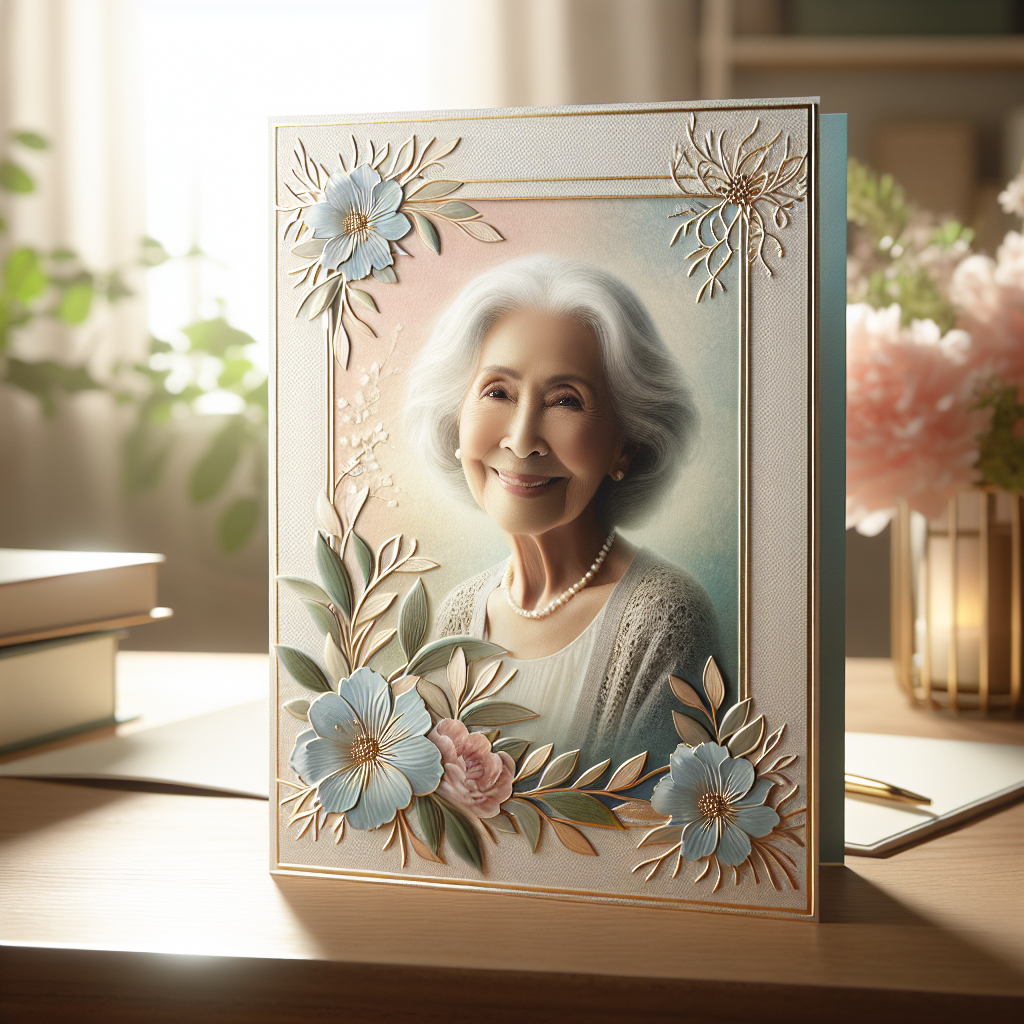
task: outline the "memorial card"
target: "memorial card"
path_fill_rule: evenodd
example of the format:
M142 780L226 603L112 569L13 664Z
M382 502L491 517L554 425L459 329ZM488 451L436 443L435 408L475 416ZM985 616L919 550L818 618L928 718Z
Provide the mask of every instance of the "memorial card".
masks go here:
M818 107L813 99L279 118L272 124L275 304L271 446L273 783L272 869L285 872L797 918L817 915L817 395Z

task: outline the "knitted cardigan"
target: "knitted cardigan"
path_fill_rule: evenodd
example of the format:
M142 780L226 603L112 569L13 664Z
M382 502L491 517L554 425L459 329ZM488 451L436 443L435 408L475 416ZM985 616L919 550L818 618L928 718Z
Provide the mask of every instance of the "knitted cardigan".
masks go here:
M680 709L668 686L669 673L698 685L707 657L718 654L717 618L707 593L692 576L646 549L640 550L609 598L605 620L609 627L601 631L586 669L586 677L572 728L581 748L580 763L590 764L610 756L616 764L642 751L650 751L650 766L665 764L679 741L670 712ZM435 630L438 637L456 635L483 637L487 598L499 583L506 562L469 579L449 593L438 610Z

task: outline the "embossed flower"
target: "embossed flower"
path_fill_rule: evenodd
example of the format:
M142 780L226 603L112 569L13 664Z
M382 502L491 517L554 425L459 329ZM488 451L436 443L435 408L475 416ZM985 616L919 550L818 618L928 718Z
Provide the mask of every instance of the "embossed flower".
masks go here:
M490 741L481 733L470 733L461 721L443 718L428 736L440 751L444 767L444 776L436 792L453 804L483 819L497 815L501 804L511 796L515 763L506 752L492 752Z
M320 261L327 270L336 269L349 281L356 281L366 277L373 269L382 270L394 263L390 242L405 236L411 228L408 218L397 210L403 199L402 187L395 180L382 180L380 174L367 164L362 164L349 173L341 171L331 175L324 192L327 201L312 205L305 217L316 239L327 239Z
M750 836L760 837L768 834L781 820L776 810L763 805L773 783L763 779L755 781L754 767L747 759L730 757L725 747L712 743L702 743L694 749L680 744L670 759L670 772L656 786L651 798L651 806L661 814L671 815L673 825L682 825L683 857L695 861L715 853L721 865L738 866L749 856L751 849Z
M289 764L307 784L315 784L320 804L325 812L345 812L348 822L356 829L373 829L388 822L416 796L426 795L436 788L444 772L438 748L425 736L432 721L415 687L395 698L386 679L364 666L340 682L338 693L326 693L311 703L308 714L311 727L297 737Z

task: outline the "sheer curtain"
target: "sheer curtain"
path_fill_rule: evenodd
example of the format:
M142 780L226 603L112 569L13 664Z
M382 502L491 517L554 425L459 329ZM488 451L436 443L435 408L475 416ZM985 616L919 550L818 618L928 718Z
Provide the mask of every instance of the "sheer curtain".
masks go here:
M697 61L698 3L694 0L433 0L431 26L432 103L441 107L471 107L690 100L698 94Z

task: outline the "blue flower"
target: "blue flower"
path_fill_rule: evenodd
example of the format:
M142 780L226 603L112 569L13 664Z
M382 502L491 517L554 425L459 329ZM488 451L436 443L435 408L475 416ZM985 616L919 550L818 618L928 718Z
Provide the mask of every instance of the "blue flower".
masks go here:
M298 735L289 763L306 784L315 784L322 809L328 813L345 813L349 823L356 829L374 829L392 820L398 811L408 806L413 797L431 793L438 785L444 772L439 749L424 735L431 729L431 718L415 687L395 698L385 678L364 666L339 683L339 693L326 693L311 703L308 714L312 729Z
M329 178L325 191L326 202L314 204L306 215L307 224L313 229L313 238L328 238L321 257L322 266L329 270L337 269L347 281L357 281L369 275L372 269L382 270L394 263L390 242L402 237L412 229L408 217L396 211L404 198L401 186L395 180L382 180L379 173L367 164L361 164L350 173L337 172Z
M696 861L715 853L720 863L729 866L741 865L751 852L750 836L760 837L768 834L780 821L779 813L763 804L773 783L764 779L756 780L753 766L747 759L730 757L726 748L713 743L702 743L694 749L680 744L671 757L669 774L658 783L651 797L651 804L660 814L671 815L673 825L682 825L683 857Z

